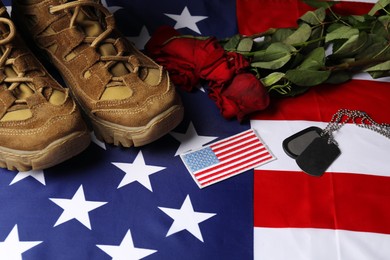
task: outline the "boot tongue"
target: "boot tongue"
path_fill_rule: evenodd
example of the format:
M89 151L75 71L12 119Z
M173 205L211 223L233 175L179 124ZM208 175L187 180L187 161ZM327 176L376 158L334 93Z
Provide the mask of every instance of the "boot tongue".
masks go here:
M103 29L99 21L100 17L92 10L89 8L85 7L81 9L81 10L77 16L76 21L82 28L87 36L94 37L98 37L102 32L103 34ZM113 44L109 43L105 43L100 45L98 49L99 53L104 56L113 56L117 55L117 51ZM122 76L129 73L125 65L121 62L117 62L114 66L112 66L110 70L113 75L117 77Z
M101 24L101 16L100 18L93 9L87 7L83 7L77 15L76 20L77 24L81 27L86 35L90 37L98 37L103 31ZM99 100L111 100L116 99L121 100L130 97L132 94L132 90L119 81L111 81L106 87ZM127 74L130 72L126 67L124 63L120 62L116 62L110 69L111 74L115 77L119 77ZM98 51L101 55L106 56L114 56L118 54L113 44L109 43L103 43L98 47Z
M32 115L32 113L25 103L16 103L9 107L6 113L1 117L0 122L20 120L24 120L30 118ZM30 96L34 94L34 92L27 84L23 83L21 83L14 89L12 91L13 96L18 100L25 100ZM16 77L17 75L15 71L10 67L6 67L4 70L4 74L8 77ZM3 83L6 84L12 84L10 83Z
M77 15L76 19L77 23L81 26L87 36L93 37L97 37L98 36L103 32L103 28L101 27L100 22L99 23L100 18L93 10L93 9L86 7L82 7L78 14Z

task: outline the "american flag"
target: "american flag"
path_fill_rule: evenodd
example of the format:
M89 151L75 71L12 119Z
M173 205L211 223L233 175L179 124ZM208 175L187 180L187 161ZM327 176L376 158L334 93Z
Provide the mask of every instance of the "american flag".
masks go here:
M275 159L275 158L258 136L253 129L251 129L224 139L197 150L182 154L181 157L195 181L201 189L203 188L259 166Z
M244 259L269 260L288 259L345 260L390 259L390 166L389 161L390 141L374 132L348 124L335 134L335 138L339 143L342 154L321 178L305 175L290 157L283 152L282 141L287 137L309 126L324 127L334 113L341 108L364 110L378 122L390 123L389 104L390 97L389 78L374 82L365 74L359 74L350 83L334 86L320 86L299 97L272 101L268 110L255 116L247 124L224 120L215 105L204 92L186 93L180 91L185 107L185 119L174 131L155 142L140 148L121 149L95 140L84 153L62 164L43 171L19 172L0 170L0 259L11 260L15 259L32 260L177 259ZM236 33L249 34L265 30L270 27L295 27L296 19L307 9L306 5L296 0L200 0L196 1L180 0L153 1L149 0L103 0L104 4L113 12L120 30L141 49L159 25L171 25L184 34L224 37L229 37ZM251 128L255 130L277 159L261 166L202 189L197 186L178 155L247 130ZM369 0L341 1L338 9L358 14L367 12L375 1ZM12 5L10 0L3 0L6 6Z

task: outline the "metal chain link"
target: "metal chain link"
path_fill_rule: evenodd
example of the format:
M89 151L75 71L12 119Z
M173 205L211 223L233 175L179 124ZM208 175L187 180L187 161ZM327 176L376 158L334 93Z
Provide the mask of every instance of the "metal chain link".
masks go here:
M374 131L390 139L390 124L384 123L380 124L376 122L365 112L357 110L339 109L332 117L332 118L328 124L324 129L321 134L321 136L328 136L328 143L333 143L338 145L333 136L333 132L337 131L347 123L350 122L354 123L356 126Z

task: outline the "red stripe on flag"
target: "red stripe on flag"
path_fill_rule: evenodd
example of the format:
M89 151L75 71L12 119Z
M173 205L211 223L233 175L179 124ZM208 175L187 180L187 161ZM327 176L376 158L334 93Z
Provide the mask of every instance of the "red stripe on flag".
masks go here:
M210 145L211 148L215 153L220 160L222 159L223 155L233 151L233 152L241 150L247 147L250 147L257 144L262 145L263 145L260 141L259 143L258 137L253 133L252 135L244 137L238 140L233 140L229 142L224 142L222 145L220 144L215 145L215 144Z
M336 111L342 108L359 110L367 112L373 119L379 123L385 122L389 123L390 119L390 114L383 111L390 111L389 99L390 95L390 88L389 83L361 80L354 80L347 83L338 85L324 85L313 87L306 93L297 97L276 99L272 100L269 107L252 118L252 119L271 120L306 120L328 122Z
M199 180L203 180L212 176L226 172L232 169L234 169L238 166L246 164L252 162L252 161L257 162L257 161L265 156L269 155L265 148L261 148L263 149L257 149L245 154L241 154L237 157L230 161L228 161L206 169L195 173L195 177Z
M238 23L238 27L240 34L249 35L265 31L270 28L297 27L297 19L306 12L313 9L301 1L293 0L236 0L236 10ZM369 3L350 2L340 2L333 7L333 10L337 13L341 15L356 14L354 15L367 14L374 4Z
M238 22L238 29L241 34L248 35L265 31L270 28L291 27L295 27L297 18L303 13L312 9L301 1L293 0L236 0L236 10Z
M241 134L239 134L230 138L223 140L220 141L210 145L210 148L216 153L217 157L218 157L218 153L223 153L224 151L228 152L229 151L234 151L237 149L251 145L257 143L261 144L253 130L249 130Z
M244 137L248 136L253 137L257 137L253 131L252 129L248 130L233 136L229 138L224 139L216 142L209 146L216 147L224 145L230 144L236 140L238 140Z
M257 143L252 143L245 147L238 150L238 149L234 151L228 150L221 150L220 152L216 151L213 150L217 156L218 159L222 162L230 159L250 151L254 149L261 151L260 149L261 149L265 150L264 145Z
M207 185L207 184L215 182L221 179L227 178L227 177L236 175L236 174L241 172L247 168L252 168L259 164L260 164L269 160L272 158L272 155L268 153L267 152L266 156L259 156L256 161L250 160L247 161L249 162L248 164L244 163L240 164L242 166L237 168L236 168L229 172L225 174L220 175L214 178L208 180L204 182L200 181L203 186ZM226 171L221 171L221 173L224 172Z
M254 181L254 226L259 227L272 227L281 228L285 227L341 229L355 231L383 233L390 234L390 177L364 175L358 174L327 173L319 178L309 176L301 172L267 171L256 170Z

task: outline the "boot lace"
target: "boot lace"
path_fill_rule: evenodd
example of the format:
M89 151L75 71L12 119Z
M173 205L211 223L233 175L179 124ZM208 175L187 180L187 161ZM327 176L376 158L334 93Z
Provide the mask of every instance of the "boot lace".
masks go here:
M11 92L16 99L13 104L26 104L26 96L30 95L36 91L35 88L31 87L29 83L33 83L33 79L25 74L24 72L18 72L13 69L15 58L12 58L11 55L13 51L13 44L11 43L15 37L16 33L14 23L8 18L2 17L6 11L5 7L0 8L0 26L2 27L0 41L0 74L2 74L0 80L0 84L3 90L5 89ZM23 91L18 88L22 85L28 87L30 91ZM12 71L12 73L6 72L7 68L9 69L8 71Z
M113 45L117 39L111 38L115 30L115 24L113 15L98 1L90 0L73 0L65 1L65 3L50 7L49 12L54 13L66 10L72 10L72 16L70 21L69 28L74 27L77 23L77 19L81 11L86 10L86 8L91 8L94 10L97 17L105 19L105 23L100 22L100 24L103 28L101 33L97 36L86 35L83 42L88 44L92 47L96 49L101 45L107 43ZM119 52L116 51L116 55L106 55L99 52L101 55L99 60L107 63L104 65L110 68L120 62L126 66L127 70L134 73L138 73L140 66L140 62L136 56L127 54L123 51ZM117 77L113 77L112 80L121 80ZM114 75L117 76L124 76L122 75Z

